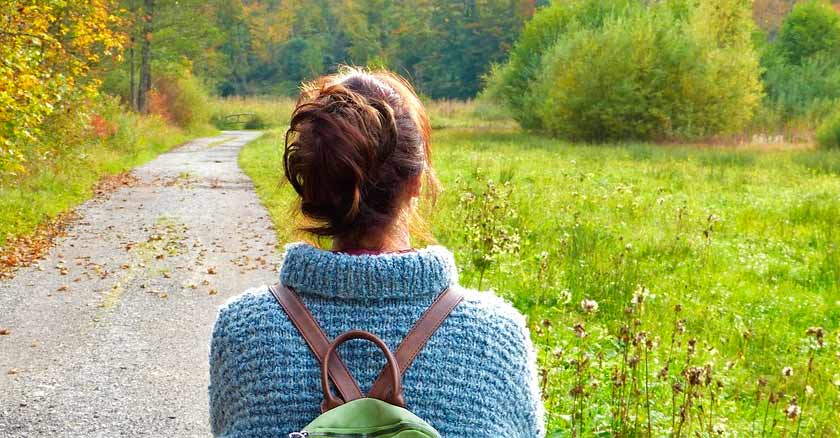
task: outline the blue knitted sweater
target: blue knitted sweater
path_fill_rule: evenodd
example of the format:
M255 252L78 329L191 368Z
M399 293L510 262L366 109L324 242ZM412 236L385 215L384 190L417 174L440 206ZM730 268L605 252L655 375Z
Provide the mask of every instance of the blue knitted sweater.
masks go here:
M491 293L461 289L465 297L424 347L403 377L406 407L436 428L446 438L544 437L543 410L537 381L536 360L523 316L510 305ZM300 430L318 415L322 397L319 366L313 354L265 286L244 292L221 306L211 338L209 395L211 428L215 436L235 438L254 437L283 437ZM447 286L457 287L457 271L452 254L443 247L433 246L411 252L375 255L350 255L321 250L304 243L288 244L280 274L282 283L295 289L330 339L350 329L362 329L376 334L394 351L420 315ZM343 344L338 351L365 394L386 362L372 343L356 340Z

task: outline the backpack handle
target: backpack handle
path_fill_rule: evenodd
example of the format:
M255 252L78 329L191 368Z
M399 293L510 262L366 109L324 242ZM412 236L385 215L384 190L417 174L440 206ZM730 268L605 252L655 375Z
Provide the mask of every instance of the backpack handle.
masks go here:
M321 382L324 395L324 400L322 406L322 413L341 405L343 401L335 397L330 388L328 375L330 358L338 346L349 340L356 339L363 339L373 342L382 351L386 358L387 362L386 368L390 374L392 381L392 386L394 390L390 393L390 400L384 400L393 405L404 407L405 403L402 393L401 375L397 361L387 345L379 338L371 333L360 330L352 330L339 335L330 345L325 354L324 359L321 363Z

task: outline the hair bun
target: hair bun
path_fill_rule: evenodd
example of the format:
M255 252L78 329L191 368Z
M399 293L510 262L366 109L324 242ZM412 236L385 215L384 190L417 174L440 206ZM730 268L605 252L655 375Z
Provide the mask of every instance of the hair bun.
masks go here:
M424 170L428 154L428 122L415 94L398 81L392 83L377 75L354 70L339 77L327 77L305 88L293 113L286 136L284 163L285 176L300 197L300 211L314 224L303 229L318 235L346 238L357 238L377 229L381 231L395 220L408 179L419 175Z

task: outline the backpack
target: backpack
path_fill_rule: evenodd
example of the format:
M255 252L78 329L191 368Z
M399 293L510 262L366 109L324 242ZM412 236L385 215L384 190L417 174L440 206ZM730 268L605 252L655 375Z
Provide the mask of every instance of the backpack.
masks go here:
M431 336L463 298L458 292L447 288L424 313L408 333L395 352L391 352L387 345L375 335L362 330L351 330L340 335L331 343L308 309L293 290L279 283L269 287L270 291L304 339L321 366L321 385L324 397L321 407L321 414L300 431L289 433L288 438L440 438L440 434L428 423L406 409L402 391L402 376ZM338 346L351 339L363 339L374 343L385 355L387 363L376 379L367 396L363 396L357 383L336 351ZM339 393L339 398L331 390L330 381Z

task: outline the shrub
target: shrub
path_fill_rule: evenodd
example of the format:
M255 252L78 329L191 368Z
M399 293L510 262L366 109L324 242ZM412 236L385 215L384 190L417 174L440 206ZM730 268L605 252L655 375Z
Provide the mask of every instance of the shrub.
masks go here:
M265 129L268 125L267 121L263 117L258 114L254 114L244 125L244 129L250 130L254 130Z
M555 135L579 140L596 141L627 139L653 139L667 137L699 137L737 130L750 120L761 96L761 89L758 77L758 58L752 49L749 9L743 0L720 0L689 8L688 3L672 2L621 9L621 14L608 17L593 27L581 26L569 32L543 55L540 72L529 86L532 104L519 110L539 120L536 125Z
M557 41L569 33L580 28L599 28L607 17L621 12L629 8L632 2L627 0L582 0L569 2L556 2L550 6L539 10L524 29L519 40L511 51L509 62L503 66L494 66L489 75L487 96L499 99L507 105L515 118L523 127L536 129L541 128L541 121L532 110L534 104L540 101L539 96L534 96L531 92L531 86L541 72L542 58Z
M197 128L208 124L211 118L208 106L209 96L199 79L188 72L177 75L168 75L160 76L155 80L153 92L150 96L150 112L156 114L180 127L187 129Z
M818 145L822 148L827 149L840 149L840 109L837 109L833 114L825 119L818 128L816 135Z
M840 16L827 2L820 0L809 0L795 6L789 15L785 18L778 35L778 48L789 63L797 65L802 63L806 59L819 54L837 54L840 50Z
M766 105L777 109L785 119L805 118L810 126L814 120L821 120L831 111L833 102L840 97L840 21L840 17L826 4L815 0L797 5L783 23L778 37L775 42L767 47L762 57L763 77L767 92L767 100Z

